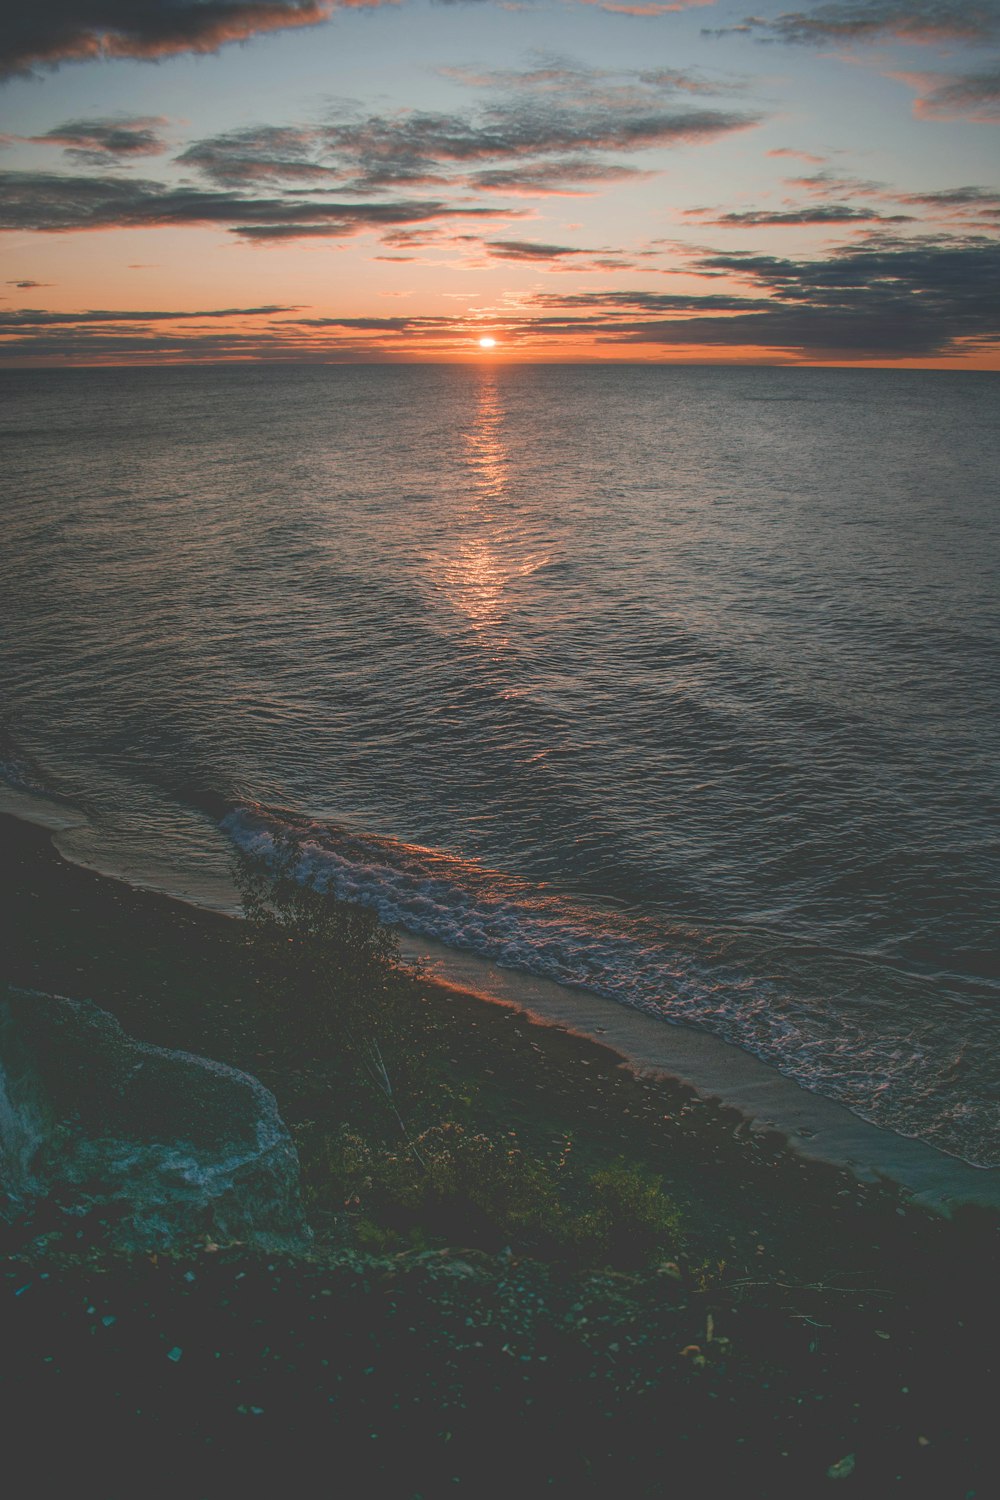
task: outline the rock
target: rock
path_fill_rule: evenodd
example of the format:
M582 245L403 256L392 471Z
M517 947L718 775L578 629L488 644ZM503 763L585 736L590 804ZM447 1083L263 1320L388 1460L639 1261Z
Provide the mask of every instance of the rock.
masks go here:
M0 1161L13 1211L45 1195L80 1213L99 1206L114 1242L128 1249L151 1249L196 1237L213 1242L239 1240L277 1249L299 1247L309 1238L300 1203L298 1158L272 1094L253 1076L200 1057L135 1041L108 1013L90 1002L11 988L0 1002Z

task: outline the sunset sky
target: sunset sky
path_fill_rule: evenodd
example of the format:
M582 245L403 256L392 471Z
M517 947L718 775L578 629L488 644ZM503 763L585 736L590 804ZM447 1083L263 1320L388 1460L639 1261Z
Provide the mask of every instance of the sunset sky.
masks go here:
M41 0L0 21L3 270L0 324L6 366L237 360L632 360L1000 368L1000 2L994 0L846 0L748 15L747 0L471 0L345 5L313 0Z

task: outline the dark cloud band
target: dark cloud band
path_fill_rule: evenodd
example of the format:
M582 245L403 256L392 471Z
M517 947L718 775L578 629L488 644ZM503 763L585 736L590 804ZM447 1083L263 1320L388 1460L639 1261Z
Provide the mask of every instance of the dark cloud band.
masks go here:
M185 52L212 52L228 42L243 41L259 33L322 22L330 16L334 0L37 0L32 4L11 4L5 7L0 22L0 78L55 67L64 62L114 57L154 59Z
M739 349L782 359L863 361L941 358L998 347L1000 333L1000 245L970 237L937 243L888 239L874 245L845 247L823 259L801 259L742 253L700 253L683 266L686 275L702 278L709 290L679 293L626 290L534 296L504 321L504 342L511 346L579 348L583 341L611 346L701 350L702 358ZM0 326L0 356L7 361L61 359L78 362L168 359L357 359L425 357L429 349L453 352L472 341L477 325L467 317L322 317L271 306L196 313L111 313L6 315ZM268 319L258 328L198 328L198 320L234 320L253 316ZM722 277L736 290L717 290Z
M866 42L888 37L914 42L952 40L972 42L990 41L1000 35L1000 6L993 0L891 0L832 0L808 10L783 12L770 19L753 16L734 26L706 30L707 34L750 33L761 39L795 45L827 45L833 42Z
M285 198L248 197L236 193L168 188L154 181L119 177L89 177L23 172L0 173L0 230L32 230L48 232L118 228L217 225L249 238L289 238L316 235L350 235L371 228L426 222L446 218L511 218L510 210L455 206L441 201L409 201L366 203L296 201Z

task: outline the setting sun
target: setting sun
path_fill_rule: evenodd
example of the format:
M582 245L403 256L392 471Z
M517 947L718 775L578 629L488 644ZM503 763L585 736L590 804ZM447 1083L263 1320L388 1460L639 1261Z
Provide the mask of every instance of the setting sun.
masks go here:
M490 336L485 336L479 339L479 347L483 349L493 349L496 345L496 339Z

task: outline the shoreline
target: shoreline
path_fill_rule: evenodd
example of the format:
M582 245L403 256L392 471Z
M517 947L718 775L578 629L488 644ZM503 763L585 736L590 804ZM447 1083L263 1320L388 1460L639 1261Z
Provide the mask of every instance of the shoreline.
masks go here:
M612 1051L637 1076L658 1079L689 1089L703 1100L741 1114L752 1132L778 1134L792 1152L814 1163L846 1171L862 1182L888 1181L903 1189L918 1203L945 1214L962 1204L1000 1211L1000 1168L978 1168L923 1141L899 1136L859 1117L841 1104L807 1090L755 1056L692 1027L663 1022L595 995L500 967L424 939L418 941L403 934L403 957L429 961L428 969L437 982L490 1003L512 1005L538 1024L551 1026Z
M691 1092L702 1101L739 1113L751 1133L778 1136L792 1153L815 1165L845 1172L863 1184L885 1182L903 1190L914 1202L947 1216L959 1207L971 1206L1000 1213L1000 1168L978 1168L923 1141L900 1136L866 1120L839 1103L808 1090L752 1054L688 1025L666 1023L594 994L501 966L400 929L397 933L404 962L421 964L428 981L458 1000L511 1008L538 1025L608 1051L638 1078L652 1079ZM65 848L59 836L88 826L85 816L65 810L41 797L6 786L0 789L0 815L43 831L55 856L70 866L131 891L140 891L188 911L239 920L238 901L231 886L226 900L221 882L205 882L199 894L169 890L101 868Z

